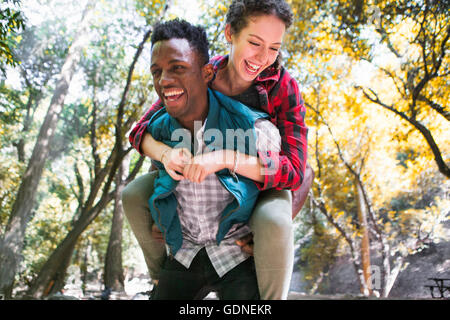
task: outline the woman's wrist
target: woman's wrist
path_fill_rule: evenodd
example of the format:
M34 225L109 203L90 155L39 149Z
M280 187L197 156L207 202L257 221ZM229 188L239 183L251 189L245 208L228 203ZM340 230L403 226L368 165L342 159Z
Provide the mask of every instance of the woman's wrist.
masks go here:
M163 159L168 156L166 155L173 149L169 147L167 148L166 149L162 151L160 156L159 161L164 164L163 160L165 160Z

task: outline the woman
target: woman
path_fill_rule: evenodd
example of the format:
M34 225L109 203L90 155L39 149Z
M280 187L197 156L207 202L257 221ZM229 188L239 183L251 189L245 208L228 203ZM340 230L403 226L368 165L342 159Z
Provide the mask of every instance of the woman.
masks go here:
M225 36L230 45L230 56L221 56L211 59L216 75L209 86L250 106L267 112L279 130L282 138L282 151L279 157L269 152L258 154L262 166L265 170L264 181L258 185L262 192L254 209L250 224L253 234L253 248L248 239L243 239L242 246L244 250L253 251L261 299L286 299L289 288L293 265L292 194L288 189L297 190L302 183L306 166L307 129L304 123L305 109L296 82L280 64L279 52L285 32L292 22L292 14L289 5L283 1L270 0L240 1L232 1L226 19ZM155 173L150 173L135 180L126 187L122 196L125 213L143 251L152 279L158 279L158 273L165 254L164 246L153 237L149 231L149 226L152 225L147 202L152 192ZM130 136L130 140L135 148L144 154L163 163L168 173L175 179L183 179L176 171L183 172L183 163L180 159L184 155L167 157L167 146L156 141L146 132L147 121L162 106L157 101L134 128ZM304 193L310 186L304 184L299 191Z

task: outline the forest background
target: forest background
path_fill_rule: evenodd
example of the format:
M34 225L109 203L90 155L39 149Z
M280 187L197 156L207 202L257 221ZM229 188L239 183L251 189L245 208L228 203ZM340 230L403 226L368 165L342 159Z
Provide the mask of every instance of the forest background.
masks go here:
M58 0L5 0L0 6L0 295L7 298L41 298L59 292L76 282L85 295L89 280L96 279L100 287L123 293L127 281L145 271L142 254L123 214L120 201L121 190L131 180L149 170L150 161L139 156L128 143L128 132L156 98L149 71L149 38L154 22L180 17L207 28L212 56L228 51L223 35L225 11L230 1L196 0L184 1L110 0L86 1ZM330 268L338 257L349 256L362 295L388 297L397 277L407 266L406 259L433 244L450 240L444 226L449 219L450 156L449 61L450 14L448 1L331 0L327 1L290 0L296 18L285 39L282 52L284 65L299 83L307 106L308 160L316 174L307 203L295 220L297 244L308 294L319 293ZM370 259L380 261L375 269Z

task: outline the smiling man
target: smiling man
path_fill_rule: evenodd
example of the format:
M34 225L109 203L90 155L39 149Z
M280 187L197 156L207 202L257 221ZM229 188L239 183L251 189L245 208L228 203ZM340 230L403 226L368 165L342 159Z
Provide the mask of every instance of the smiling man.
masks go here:
M235 242L250 233L248 222L259 192L256 182L264 181L262 166L257 157L257 152L266 151L279 152L281 139L275 126L269 121L265 113L253 110L222 94L207 88L214 75L212 67L209 63L208 44L205 31L184 21L175 19L155 26L152 37L151 71L154 87L160 98L161 108L150 119L147 130L155 140L161 142L161 149L152 151L159 154L154 162L160 171L154 182L154 192L149 201L152 220L161 231L169 254L160 272L158 284L153 295L153 299L189 299L202 298L210 290L216 290L222 299L259 299L259 295L253 257L242 251ZM174 156L173 150L179 150L184 156ZM246 133L243 138L239 132Z

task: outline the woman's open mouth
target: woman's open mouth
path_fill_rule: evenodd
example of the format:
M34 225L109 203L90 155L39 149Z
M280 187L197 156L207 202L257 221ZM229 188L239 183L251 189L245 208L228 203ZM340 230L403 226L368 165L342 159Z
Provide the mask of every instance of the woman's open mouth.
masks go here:
M261 65L257 65L249 62L245 60L244 60L247 72L253 75L257 75L261 68Z

